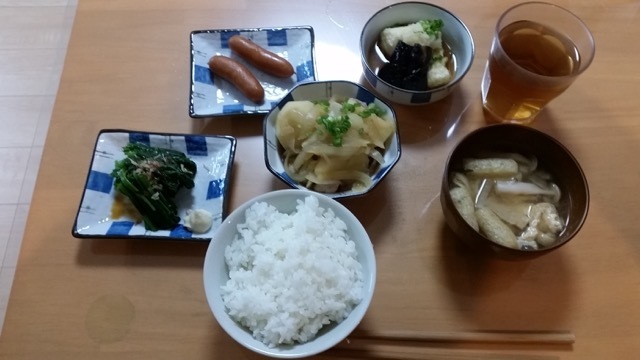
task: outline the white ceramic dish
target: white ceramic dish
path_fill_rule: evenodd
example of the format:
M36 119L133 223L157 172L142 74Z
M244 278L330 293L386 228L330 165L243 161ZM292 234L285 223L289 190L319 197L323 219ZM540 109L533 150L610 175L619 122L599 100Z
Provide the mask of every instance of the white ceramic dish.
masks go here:
M152 133L110 129L100 131L97 138L82 198L72 230L73 236L79 238L137 238L187 240L209 240L226 215L227 196L236 143L235 138L227 136L213 136ZM147 231L144 225L124 216L118 219L112 218L112 209L116 193L113 187L113 178L110 174L115 165L115 161L125 158L122 148L127 144L134 141L165 148L171 148L184 153L198 165L194 188L189 190L184 189L177 194L175 201L178 207L178 214L183 220L173 230ZM183 226L186 211L192 209L205 209L213 214L214 220L212 228L206 233L194 234Z
M362 195L370 191L380 183L400 159L401 151L398 125L395 111L389 104L378 98L365 88L358 84L347 81L318 81L300 84L294 87L289 94L278 103L265 119L263 133L265 137L264 141L265 163L271 173L293 188L308 189L293 179L286 173L280 152L275 126L277 115L287 102L299 100L327 100L333 96L341 98L355 98L368 104L373 103L386 112L383 118L394 123L396 127L396 131L389 141L383 155L384 161L372 175L372 181L369 187L358 190L350 190L323 194L333 198L344 198Z
M258 196L235 209L223 222L210 243L205 257L203 273L204 287L207 300L215 318L227 334L243 346L259 354L277 358L299 358L314 355L324 351L339 343L349 335L361 321L369 306L374 292L376 277L376 262L372 244L364 228L355 216L345 206L330 198L310 191L293 189L269 192ZM228 269L224 257L225 249L233 240L237 233L237 225L245 221L245 211L256 202L265 202L272 205L281 212L290 213L294 211L298 200L302 200L309 195L317 196L320 207L332 209L335 215L343 220L348 228L347 232L349 236L355 243L359 261L363 268L365 294L362 301L357 305L347 318L338 324L331 324L323 327L314 339L306 343L287 346L269 347L254 338L249 330L235 322L228 314L221 298L221 288L229 279Z
M443 99L455 89L469 70L472 64L475 52L473 39L469 30L459 18L449 11L439 6L421 2L405 2L390 5L376 12L365 24L361 33L360 42L361 61L363 68L364 76L378 94L384 98L399 104L412 105L423 105ZM426 19L442 19L444 23L442 40L450 46L451 50L455 57L456 68L454 77L448 84L425 91L414 91L398 88L380 79L377 75L378 67L371 59L379 35L384 28L413 23Z
M191 32L191 81L189 115L194 118L211 117L242 114L254 114L267 113L295 84L316 79L316 73L314 49L314 33L312 28L307 26L296 27L241 29L199 30ZM230 50L228 46L228 39L235 34L243 35L263 47L286 58L294 67L295 73L292 77L285 79L278 78L263 72L249 64ZM211 74L208 65L209 59L215 55L223 55L231 57L246 65L258 79L265 89L265 101L261 104L255 104L238 91L232 84Z

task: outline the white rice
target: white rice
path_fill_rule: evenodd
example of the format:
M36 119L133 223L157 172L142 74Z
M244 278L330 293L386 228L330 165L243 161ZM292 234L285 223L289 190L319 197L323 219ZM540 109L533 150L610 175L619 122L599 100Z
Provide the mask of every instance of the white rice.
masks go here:
M282 344L304 343L314 338L322 327L332 322L340 323L362 299L364 285L361 265L357 260L355 244L346 233L347 226L342 220L336 217L332 210L320 207L316 197L308 196L303 201L299 200L295 212L291 214L280 213L273 206L260 202L252 205L246 212L246 222L238 226L238 235L225 251L225 257L231 279L222 288L222 298L230 316L251 331L254 337L270 347Z

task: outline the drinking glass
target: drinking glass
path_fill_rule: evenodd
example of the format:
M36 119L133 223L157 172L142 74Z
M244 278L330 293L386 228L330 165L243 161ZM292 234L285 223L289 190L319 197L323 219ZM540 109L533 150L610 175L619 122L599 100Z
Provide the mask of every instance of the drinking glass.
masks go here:
M555 98L568 88L578 76L588 68L594 58L595 46L593 36L582 20L568 10L553 4L541 2L527 2L512 7L502 14L497 23L481 87L484 112L487 122L504 122L530 124L545 105Z

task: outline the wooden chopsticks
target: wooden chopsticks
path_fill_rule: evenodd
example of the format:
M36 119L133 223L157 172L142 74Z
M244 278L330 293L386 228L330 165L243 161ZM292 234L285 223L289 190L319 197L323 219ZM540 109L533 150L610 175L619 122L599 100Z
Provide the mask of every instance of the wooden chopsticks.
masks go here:
M558 350L558 346L571 346L575 341L575 335L567 331L448 331L437 332L382 330L355 330L345 341L328 352L335 359L349 359L424 360L558 360L559 356L548 354L515 352L513 347L498 351L485 347L475 348L463 345L484 344L521 345L535 345L535 350L540 350L543 345L553 346L552 350Z
M377 346L373 346L364 348L346 349L341 347L330 349L325 354L336 360L372 359L383 360L558 360L561 358L557 355L537 354L528 354L509 352L484 351L486 352L452 349L423 349L399 347Z
M558 350L558 346L571 346L575 341L575 335L568 331L523 331L519 330L507 331L444 331L437 332L384 330L356 330L343 342L328 352L334 359L347 359L428 360L559 360L558 356L549 354L513 352L513 348L498 351L487 347L471 348L462 345L485 344L524 345L535 345L535 350L540 350L543 345L554 346L553 350Z
M441 342L488 343L533 344L566 345L572 345L575 341L575 335L567 331L457 331L428 332L410 331L377 331L355 332L350 335L350 338L365 339L373 339L395 341L434 342Z

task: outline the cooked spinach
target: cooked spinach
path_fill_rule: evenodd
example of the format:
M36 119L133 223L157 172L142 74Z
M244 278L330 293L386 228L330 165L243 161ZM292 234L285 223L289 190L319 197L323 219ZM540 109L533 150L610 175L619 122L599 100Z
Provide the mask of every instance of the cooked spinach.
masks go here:
M129 143L123 148L126 158L116 161L114 169L111 174L115 179L114 184L115 189L127 197L142 216L146 229L154 231L164 229L171 229L177 225L180 220L174 198L181 188L191 189L195 185L194 180L197 170L196 164L183 153L179 151L149 146L141 143Z

